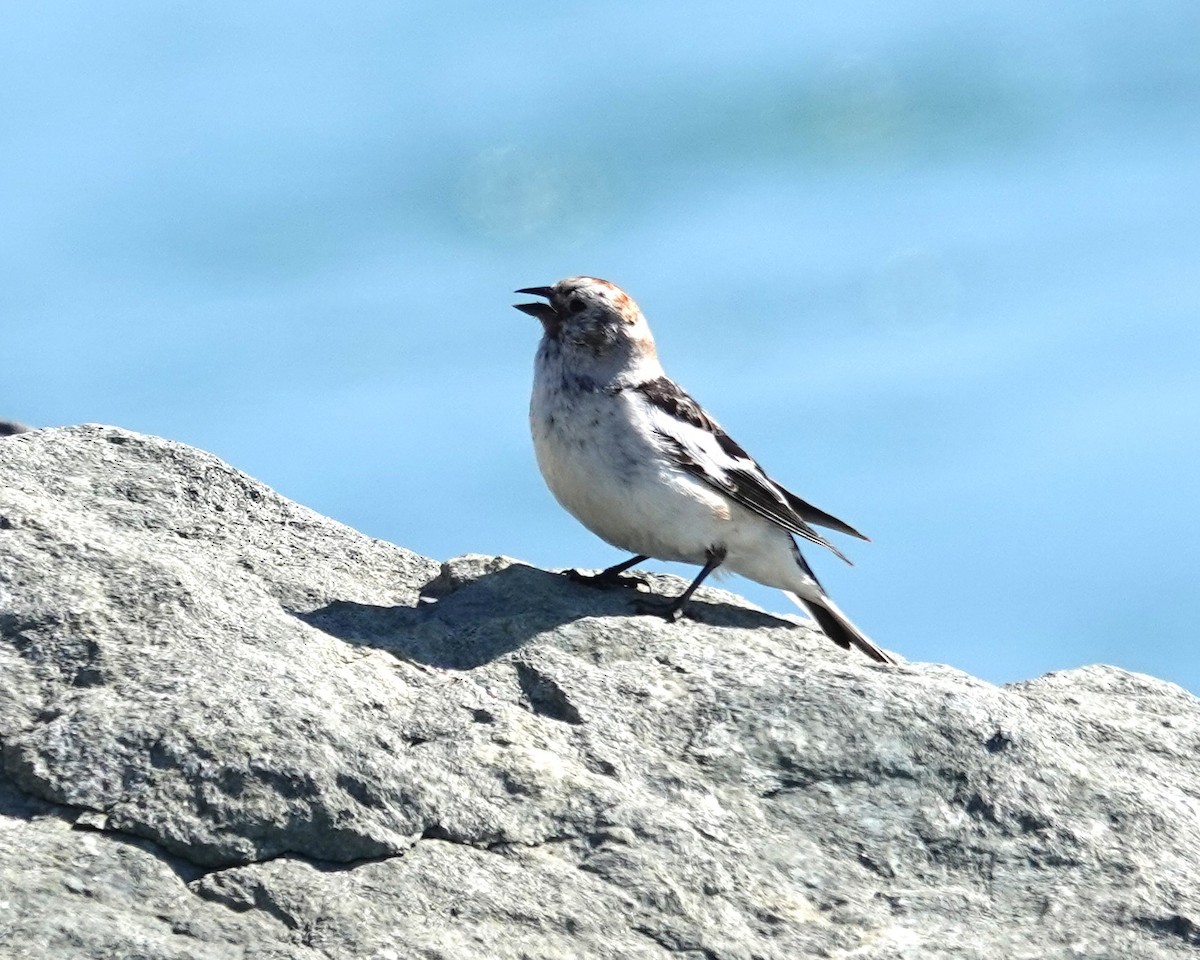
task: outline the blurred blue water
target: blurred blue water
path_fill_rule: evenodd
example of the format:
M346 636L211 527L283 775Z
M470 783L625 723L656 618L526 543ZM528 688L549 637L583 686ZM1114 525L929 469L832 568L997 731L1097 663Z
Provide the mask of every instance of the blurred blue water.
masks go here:
M548 566L605 566L619 557L557 509L538 478L524 424L536 323L509 309L512 289L585 272L621 282L648 311L669 370L786 484L870 533L873 544L851 544L854 570L812 557L840 604L887 646L1002 681L1093 661L1112 662L1200 688L1194 616L1200 560L1200 327L1200 6L1123 0L1110 4L756 4L526 4L514 11L481 4L127 3L118 9L0 3L0 339L0 414L39 424L106 421L207 447L294 498L369 533L442 558L470 551L506 553ZM732 586L773 609L787 609L779 594L737 580Z

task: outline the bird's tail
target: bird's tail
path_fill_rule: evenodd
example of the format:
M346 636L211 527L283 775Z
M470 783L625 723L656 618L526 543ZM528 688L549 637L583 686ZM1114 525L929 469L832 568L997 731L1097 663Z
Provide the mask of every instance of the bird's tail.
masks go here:
M898 664L895 659L879 647L850 621L848 617L827 597L823 596L818 600L803 598L788 590L787 595L795 602L809 613L826 636L841 647L848 649L853 645L875 661L886 664Z

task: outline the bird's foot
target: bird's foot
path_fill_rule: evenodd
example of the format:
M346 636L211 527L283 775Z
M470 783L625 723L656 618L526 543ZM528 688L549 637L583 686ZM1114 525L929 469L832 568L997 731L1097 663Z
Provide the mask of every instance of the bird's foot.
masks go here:
M684 608L677 600L667 601L660 599L640 599L634 602L634 610L640 615L658 616L664 619L670 624L678 621L685 616Z
M599 589L637 589L641 587L650 588L650 584L646 578L639 575L625 575L610 573L606 571L596 574L585 574L578 570L573 569L566 572L566 576L573 582Z

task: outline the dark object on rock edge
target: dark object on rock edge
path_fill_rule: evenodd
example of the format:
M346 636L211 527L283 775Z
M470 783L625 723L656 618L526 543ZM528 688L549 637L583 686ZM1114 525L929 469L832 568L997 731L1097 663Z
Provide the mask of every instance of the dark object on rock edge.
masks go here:
M15 421L0 419L0 437L27 432L32 428Z

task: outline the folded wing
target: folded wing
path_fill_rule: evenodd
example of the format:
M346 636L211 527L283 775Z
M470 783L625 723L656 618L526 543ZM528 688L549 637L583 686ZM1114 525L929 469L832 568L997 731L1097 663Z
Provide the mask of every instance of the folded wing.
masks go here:
M794 534L828 549L846 562L851 563L839 549L814 530L809 521L865 539L860 533L847 524L809 504L774 483L756 462L703 409L699 404L670 379L663 377L635 387L649 406L654 429L667 450L683 469L741 505Z

